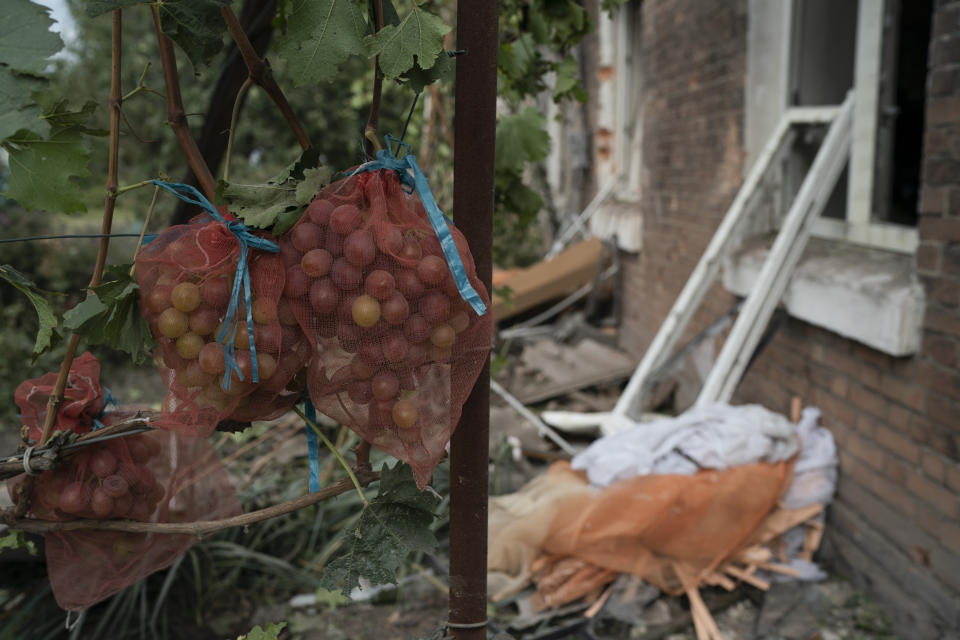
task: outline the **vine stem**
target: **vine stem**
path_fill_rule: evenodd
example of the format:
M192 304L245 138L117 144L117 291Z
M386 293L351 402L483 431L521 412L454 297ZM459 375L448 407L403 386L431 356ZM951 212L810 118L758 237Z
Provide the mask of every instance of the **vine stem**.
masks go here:
M162 31L158 7L153 3L152 10L162 65L166 91L168 123L173 130L178 141L198 182L208 198L214 199L217 184L199 149L195 139L190 130L182 100L175 54L172 42Z
M259 57L231 7L226 6L221 9L221 13L231 36L247 67L250 80L262 88L274 102L287 122L302 149L307 149L312 145L305 130L296 117L288 101L272 75L272 71L267 61ZM226 159L229 163L229 151Z
M105 235L100 239L96 261L88 288L91 289L100 284L107 257L118 183L119 131L120 115L122 100L121 88L122 52L122 11L116 8L112 13L110 113L110 133L109 142L108 173L104 211L101 228L101 233ZM63 402L70 369L81 339L80 334L73 334L69 342L48 405L38 445L44 445L51 436L60 407ZM29 508L29 498L33 484L33 477L29 475L20 486L15 508L15 515L22 518Z
M294 407L293 409L297 414L318 436L324 443L345 470L353 484L365 507L369 506L369 502L364 494L355 474L338 450L322 432L314 422L309 419L301 409Z
M365 486L381 477L378 472L358 470L355 476L351 471L351 477L340 480L316 492L307 494L298 498L258 510L232 517L214 520L182 523L159 523L122 520L82 520L50 521L31 519L10 518L10 510L0 511L0 520L15 529L34 533L44 533L56 531L91 530L101 530L143 533L186 534L201 538L225 529L245 526L290 513L325 500L350 491L359 486Z
M152 217L160 192L160 187L156 186L149 206L145 218L137 243L134 253L133 260L129 273L130 277L134 277L136 265L135 260L142 247L144 238Z
M228 182L229 178L230 163L240 108L244 96L254 81L249 77L241 86L237 93L232 111L230 128L229 133L224 161L223 180Z
M379 66L379 56L376 56L374 63L374 76L372 97L370 110L367 123L364 130L365 144L365 151L368 158L373 158L375 148L379 148L379 144L375 144L379 121L379 115L382 91L382 84L383 78ZM375 33L379 33L383 28L383 9L382 0L374 0L374 9Z

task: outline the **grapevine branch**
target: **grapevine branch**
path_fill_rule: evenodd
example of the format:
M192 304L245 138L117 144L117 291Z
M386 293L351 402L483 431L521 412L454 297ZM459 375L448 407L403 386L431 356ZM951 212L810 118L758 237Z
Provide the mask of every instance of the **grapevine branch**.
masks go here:
M383 78L379 66L379 55L374 60L374 77L372 98L369 116L364 133L365 141L365 152L368 157L373 157L375 147L379 146L376 140L379 118ZM374 11L375 33L379 33L383 28L383 9L382 0L374 0Z
M273 77L271 68L265 60L259 57L232 8L227 6L220 9L228 30L236 45L247 67L250 80L262 88L274 102L287 122L298 142L303 149L309 148L311 143L306 132L296 117L288 101L277 83Z
M186 534L201 538L225 529L245 526L293 512L332 497L355 490L354 481L350 478L345 478L320 490L289 501L233 517L207 521L183 523L160 523L119 520L109 520L105 521L91 520L48 521L32 519L11 518L8 511L0 512L0 518L12 528L33 533L44 533L56 531L91 530L101 530L144 533ZM380 477L378 472L358 469L354 473L359 486L366 486Z
M153 4L152 9L163 71L167 101L168 123L172 128L193 172L207 197L212 200L215 194L217 183L208 167L190 130L182 100L175 54L172 41L162 31L158 7Z
M108 172L105 203L101 229L103 236L99 242L98 253L88 289L100 284L107 257L118 183L119 134L120 111L122 100L121 86L122 24L122 11L116 8L112 14L110 115L110 126ZM39 441L42 446L50 437L63 400L70 369L81 339L80 334L74 334L69 341L47 409ZM29 476L21 485L16 504L15 512L18 517L25 515L29 507L29 497L33 483L33 477Z

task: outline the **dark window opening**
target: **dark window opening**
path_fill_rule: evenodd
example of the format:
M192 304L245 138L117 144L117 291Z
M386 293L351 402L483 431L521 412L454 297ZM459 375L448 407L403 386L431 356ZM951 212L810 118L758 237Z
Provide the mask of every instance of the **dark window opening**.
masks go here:
M885 11L884 48L880 96L876 184L874 196L874 210L876 218L883 221L908 225L917 225L917 205L920 188L924 130L928 57L933 7L932 0L887 0Z

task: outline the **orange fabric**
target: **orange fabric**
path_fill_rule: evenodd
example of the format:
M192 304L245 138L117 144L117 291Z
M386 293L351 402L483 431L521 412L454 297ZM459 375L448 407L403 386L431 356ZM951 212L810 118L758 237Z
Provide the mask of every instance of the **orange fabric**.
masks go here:
M642 476L623 481L596 492L571 495L557 505L542 551L554 555L576 557L603 568L636 574L667 592L678 595L718 565L745 542L773 507L790 482L793 460L774 464L760 463L740 466L725 470L705 470L693 476L677 475ZM555 471L575 474L566 462L557 464L566 466ZM674 569L675 564L686 568L682 580Z

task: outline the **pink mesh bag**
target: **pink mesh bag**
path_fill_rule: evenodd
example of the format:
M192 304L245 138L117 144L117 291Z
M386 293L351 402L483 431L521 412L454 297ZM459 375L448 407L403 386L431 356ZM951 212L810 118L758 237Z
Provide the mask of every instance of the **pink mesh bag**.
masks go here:
M35 479L30 498L29 518L58 521L82 518L135 520L145 522L189 522L227 517L241 513L239 502L213 448L203 439L186 438L171 432L155 431L119 437L84 447ZM56 601L63 609L80 611L168 565L197 541L195 536L79 530L49 533L44 537L48 571ZM87 352L74 361L69 374L66 395L70 400L58 415L55 430L81 434L132 416L132 412L119 410L103 415L104 400L99 382L99 362ZM35 444L41 433L41 423L57 374L48 374L19 384L15 396L31 441ZM18 476L8 482L10 497L15 499L26 476Z
M307 380L308 393L316 409L352 429L365 440L412 466L419 487L425 486L443 455L467 397L488 355L492 337L492 317L485 310L490 300L477 275L471 254L463 235L444 219L422 181L411 194L405 186L414 179L389 152L379 152L380 163L362 167L360 171L318 192L299 222L280 241L280 255L287 269L280 314L289 306L314 349ZM434 212L432 223L423 199Z
M271 419L283 414L298 400L306 383L293 377L305 367L312 351L294 319L288 314L281 318L278 307L284 286L284 265L267 233L253 233L227 213L218 211L192 187L156 181L158 185L208 211L187 225L173 226L144 247L136 259L136 270L144 316L157 343L154 354L169 392L163 404L163 414L155 426L194 436L208 436L220 421L227 419L246 421Z

